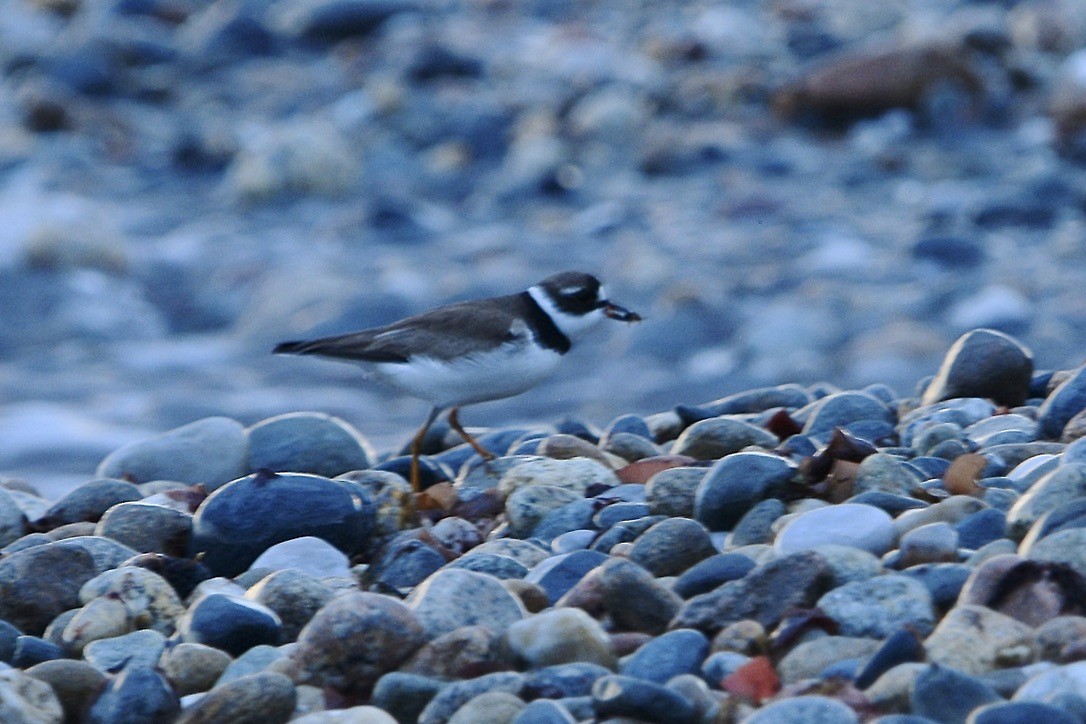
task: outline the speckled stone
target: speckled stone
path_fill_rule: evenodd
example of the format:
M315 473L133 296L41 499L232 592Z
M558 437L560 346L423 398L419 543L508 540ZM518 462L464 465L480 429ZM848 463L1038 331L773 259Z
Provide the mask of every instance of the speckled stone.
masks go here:
M682 606L682 599L655 579L648 571L635 563L618 558L612 558L593 572L594 578L600 589L603 605L617 625L632 630L655 634L661 633Z
M398 669L402 672L444 679L469 678L481 671L502 668L503 661L499 647L500 636L485 626L474 625L461 627L427 642L406 662Z
M935 623L935 615L929 590L922 584L912 578L891 574L845 584L828 592L818 600L817 606L838 623L842 635L883 639L888 637L901 626L907 624L923 634L931 631Z
M79 593L81 586L99 573L92 555L85 550L58 542L34 547L0 558L0 618L9 622L25 633L40 634L55 617L64 611L79 606Z
M446 568L433 574L415 589L404 602L431 638L444 634L466 625L484 625L501 634L509 625L527 616L527 612L519 600L503 587L499 581L493 577L467 570Z
M1011 665L1032 661L1034 654L1034 646L1031 628L1012 618L982 606L967 604L953 607L924 642L930 660L969 674L981 674Z
M523 675L511 672L498 672L471 679L454 682L444 688L426 705L418 719L418 724L446 724L463 705L482 694L490 692L501 692L516 695L521 691L524 681Z
M546 458L526 462L510 470L503 475L498 486L499 490L507 496L519 488L537 485L549 485L570 490L582 496L589 486L614 486L620 483L614 472L598 462L584 458L574 458L567 460L559 460Z
M512 653L529 668L534 669L541 667L580 661L594 663L613 669L616 665L615 657L611 651L609 638L599 623L582 610L574 608L558 608L538 614L510 626L504 636Z
M750 446L757 446L768 449L774 448L779 442L778 438L767 430L740 420L718 417L699 421L687 428L672 445L671 454L688 456L700 460L716 460Z
M672 517L655 524L636 539L630 551L630 559L658 577L678 575L693 565L717 552L710 539L709 533L700 523L686 518Z
M368 693L382 674L395 669L426 641L425 630L407 607L390 597L371 593L351 593L335 599L321 609L299 635L297 647L291 654L290 676L297 683L332 687L345 692Z
M267 607L276 613L281 623L281 642L285 643L295 640L302 629L322 607L333 598L333 590L316 579L300 571L291 569L277 571L266 577L246 591L245 597Z
M200 644L182 642L164 651L159 663L165 676L180 697L190 694L209 690L215 683L231 661L229 654L213 647Z
M658 472L649 479L645 486L646 502L652 515L693 517L696 491L707 470L703 468L675 467Z
M102 517L95 531L96 535L111 538L139 552L157 552L182 557L187 549L192 529L192 518L190 514L162 506L136 502L126 502L111 507Z
M0 720L20 724L60 724L65 716L62 703L46 679L37 677L14 669L0 670Z
M221 722L230 722L238 724L285 724L293 714L296 698L294 685L289 678L280 673L262 672L242 677L215 687L191 706L186 708L177 719L177 724L217 724Z
M129 617L137 627L150 628L168 636L174 632L176 623L185 612L177 593L164 578L144 568L132 566L124 566L103 573L88 581L79 591L79 600L86 603L98 597L117 596L127 606Z
M860 494L871 491L879 491L897 495L909 496L923 481L912 469L893 456L881 452L864 458L857 470L854 485L855 494Z

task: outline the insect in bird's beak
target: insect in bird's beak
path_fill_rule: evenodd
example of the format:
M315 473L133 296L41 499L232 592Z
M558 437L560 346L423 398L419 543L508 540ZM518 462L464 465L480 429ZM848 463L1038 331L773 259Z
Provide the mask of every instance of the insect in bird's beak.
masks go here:
M605 315L609 318L625 322L634 322L641 321L642 317L638 314L608 301L603 301L601 307Z

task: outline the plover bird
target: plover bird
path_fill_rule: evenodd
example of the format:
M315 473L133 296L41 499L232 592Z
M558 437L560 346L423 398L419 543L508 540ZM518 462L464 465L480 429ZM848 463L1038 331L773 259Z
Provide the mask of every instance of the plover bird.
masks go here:
M608 300L601 282L589 273L566 271L549 277L519 294L454 303L380 327L336 336L277 344L273 353L317 356L360 364L371 376L433 406L427 418L412 440L410 476L413 490L419 491L419 451L426 432L443 411L448 410L448 424L487 461L494 457L461 426L457 413L462 406L514 396L531 388L551 373L576 339L606 318L627 322L639 321L641 316Z

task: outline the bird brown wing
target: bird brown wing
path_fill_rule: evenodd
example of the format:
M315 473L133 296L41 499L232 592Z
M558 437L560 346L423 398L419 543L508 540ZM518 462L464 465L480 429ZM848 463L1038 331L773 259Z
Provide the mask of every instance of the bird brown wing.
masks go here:
M488 305L484 313L473 303L453 304L407 318L388 326L314 340L282 343L273 350L277 353L315 355L345 360L376 362L407 362L413 354L447 360L492 348L529 336L527 329L517 324L520 299L516 297L504 297L494 300L499 304Z

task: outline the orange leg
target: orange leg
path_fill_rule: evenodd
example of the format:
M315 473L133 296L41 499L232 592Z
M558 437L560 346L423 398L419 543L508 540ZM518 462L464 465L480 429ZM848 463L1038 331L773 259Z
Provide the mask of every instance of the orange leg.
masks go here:
M420 428L413 439L411 445L410 485L414 493L420 492L420 481L419 456L422 442L426 433L441 412L443 408L434 407L424 423Z
M458 417L459 407L452 407L448 416L449 425L485 460L489 461L495 459L495 455L481 446L472 436L467 433L460 423Z

